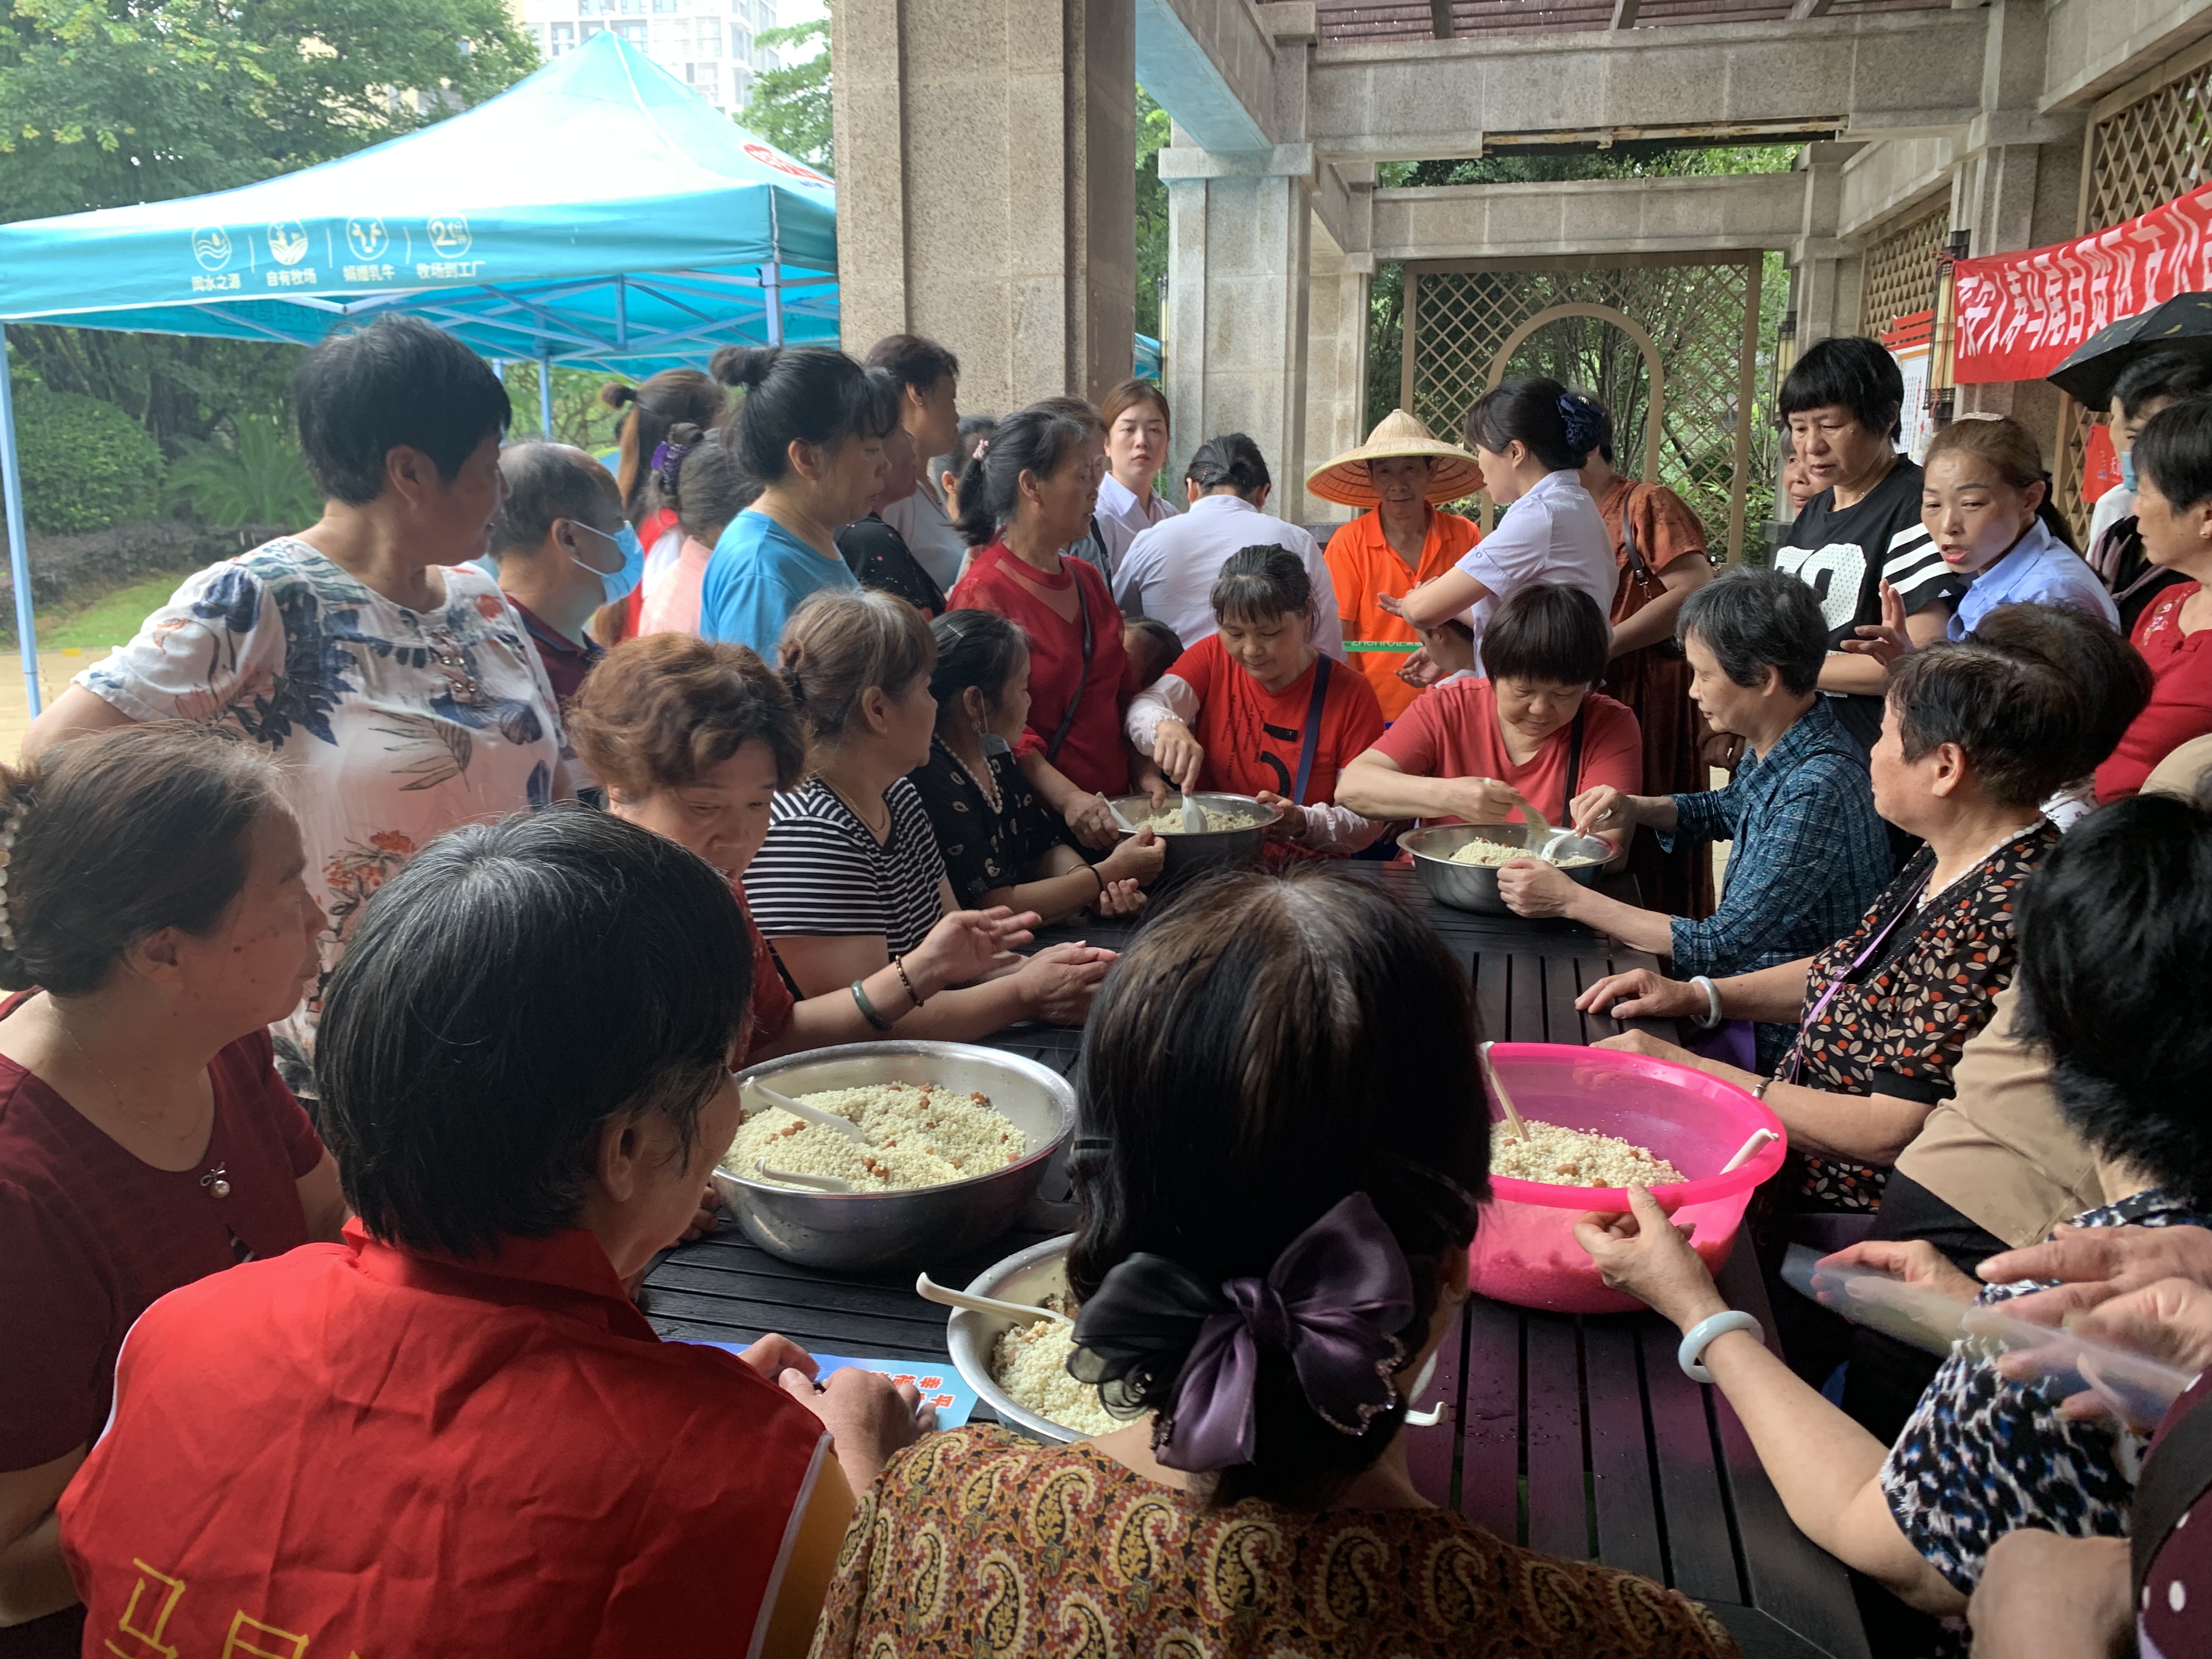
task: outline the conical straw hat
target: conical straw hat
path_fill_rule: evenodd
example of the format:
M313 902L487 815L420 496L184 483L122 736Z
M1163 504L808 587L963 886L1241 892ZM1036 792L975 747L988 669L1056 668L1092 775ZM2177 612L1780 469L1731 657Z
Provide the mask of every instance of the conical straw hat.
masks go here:
M1479 462L1467 451L1436 438L1419 418L1402 410L1393 410L1372 431L1365 443L1326 462L1308 475L1307 490L1326 500L1360 508L1376 507L1380 498L1371 482L1368 463L1379 459L1419 456L1433 458L1434 473L1425 499L1432 504L1463 499L1482 487Z

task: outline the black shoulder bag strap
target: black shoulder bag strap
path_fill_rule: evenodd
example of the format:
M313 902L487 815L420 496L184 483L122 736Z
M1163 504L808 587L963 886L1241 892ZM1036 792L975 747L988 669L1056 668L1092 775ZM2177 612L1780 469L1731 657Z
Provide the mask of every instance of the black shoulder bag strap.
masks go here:
M2132 1582L2136 1594L2135 1607L2142 1606L2142 1591L2154 1557L2185 1514L2212 1489L2212 1399L2198 1403L2169 1431L2147 1460L2132 1504L2130 1528Z
M1301 805L1307 792L1317 752L1318 738L1333 661L1325 653L1316 656L1314 683L1310 699L1291 801Z
M1578 791L1579 774L1584 741L1587 714L1587 697L1583 705L1578 709L1571 726L1565 785L1564 802L1570 805Z
M1073 726L1087 681L1094 649L1093 627L1080 577L1072 569L1068 574L1074 586L1081 623L1081 662L1078 683L1056 730L1045 748L1047 762L1054 762Z
M1623 505L1621 547L1626 556L1632 576L1640 589L1647 592L1655 576L1637 544L1633 523L1634 489L1632 486Z

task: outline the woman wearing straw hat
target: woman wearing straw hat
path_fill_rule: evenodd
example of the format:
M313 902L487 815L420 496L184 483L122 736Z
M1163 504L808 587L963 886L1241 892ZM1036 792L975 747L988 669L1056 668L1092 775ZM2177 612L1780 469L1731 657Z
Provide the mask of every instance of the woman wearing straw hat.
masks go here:
M1325 554L1336 598L1346 652L1372 684L1386 720L1395 720L1419 694L1419 687L1399 675L1423 647L1416 630L1378 599L1400 600L1417 585L1445 574L1480 538L1474 522L1435 505L1462 499L1483 487L1482 475L1472 455L1433 436L1416 416L1395 409L1372 430L1366 442L1322 465L1308 477L1308 490L1323 499L1368 510L1334 534Z

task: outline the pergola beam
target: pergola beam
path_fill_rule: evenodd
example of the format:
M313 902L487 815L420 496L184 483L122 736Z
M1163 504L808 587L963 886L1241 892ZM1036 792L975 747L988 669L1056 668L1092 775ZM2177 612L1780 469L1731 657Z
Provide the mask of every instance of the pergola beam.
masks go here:
M1641 0L1614 0L1613 12L1610 27L1614 30L1625 30L1635 27L1640 9Z
M1373 193L1371 255L1377 260L1540 258L1588 254L1659 254L1784 248L1806 233L1807 175L1790 173L1377 190Z

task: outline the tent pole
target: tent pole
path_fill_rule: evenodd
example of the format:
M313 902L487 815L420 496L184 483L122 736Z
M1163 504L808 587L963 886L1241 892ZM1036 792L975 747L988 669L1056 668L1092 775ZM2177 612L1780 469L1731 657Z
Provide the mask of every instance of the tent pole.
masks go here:
M553 436L554 401L551 378L551 360L549 349L541 353L539 360L539 396L542 435L550 441Z
M38 670L34 609L31 588L23 493L14 418L4 325L0 325L0 492L4 492L4 518L14 587L15 618L29 713L35 719L42 710L42 698Z
M780 266L772 264L761 267L761 277L765 303L765 323L767 343L774 348L784 344L784 322L781 289Z

